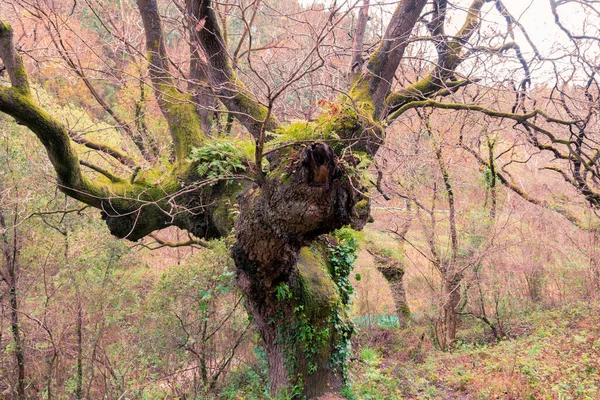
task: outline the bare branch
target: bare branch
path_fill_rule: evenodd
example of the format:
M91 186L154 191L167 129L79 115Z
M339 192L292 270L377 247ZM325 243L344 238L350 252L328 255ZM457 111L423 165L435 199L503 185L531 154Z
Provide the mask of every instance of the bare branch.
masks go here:
M369 11L370 0L363 0L363 4L359 10L358 15L358 19L356 24L356 28L354 33L350 66L350 79L362 71L363 61L362 57L364 37L367 23L369 19L368 11Z
M423 9L427 2L426 0L403 0L398 5L389 23L379 48L371 57L367 65L367 69L370 76L369 92L371 93L376 115L380 113L383 108L385 98L388 96L394 76L408 44L410 35Z
M88 148L99 151L108 155L114 158L124 165L133 168L137 166L134 160L119 150L106 145L95 142L69 131L69 135L74 142L81 144Z
M568 210L556 204L550 203L545 200L539 199L526 192L504 176L503 174L496 170L495 175L502 184L528 202L549 210L554 211L563 216L573 224L582 229L586 229L580 218ZM477 161L480 165L488 167L489 163L482 158L476 151L461 143L461 147L470 153Z
M199 12L198 20L202 22L199 26L197 34L198 40L204 51L209 62L208 76L211 86L221 102L233 113L240 122L255 138L259 138L263 123L268 131L274 131L279 124L275 116L267 112L267 107L260 103L255 97L236 76L232 68L226 45L221 33L215 13L211 6L211 0L190 0L201 4L197 5Z
M21 56L16 51L14 44L12 27L8 24L0 20L0 56L9 75L12 86L24 95L29 95L30 91L28 79Z

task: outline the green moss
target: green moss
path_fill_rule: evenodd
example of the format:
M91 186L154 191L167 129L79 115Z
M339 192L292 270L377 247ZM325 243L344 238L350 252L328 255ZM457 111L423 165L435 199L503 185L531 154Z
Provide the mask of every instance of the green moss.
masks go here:
M307 142L315 140L340 140L339 136L331 126L327 124L321 117L316 121L297 121L284 126L280 126L275 133L275 138L269 143L272 148L291 143L302 142Z
M439 80L436 79L430 74L399 92L390 94L386 100L386 104L393 107L398 107L411 101L422 99L440 89Z
M238 91L236 95L235 94L235 99L242 109L246 110L247 114L257 121L264 121L267 115L267 108L258 103L257 101L252 99L245 89L245 87L238 87Z
M383 61L383 52L381 50L384 43L382 40L377 49L370 57L367 66L368 70L378 72L376 71L381 71L381 64Z
M374 116L375 108L372 99L370 88L370 81L362 76L355 78L355 82L352 83L349 93L350 98L355 101L362 114Z
M221 235L225 237L229 235L232 231L235 223L237 206L237 196L243 184L240 182L235 182L232 184L223 184L224 190L219 197L219 202L212 214L212 220ZM252 195L255 189L250 189L249 193Z
M298 264L298 268L300 275L300 279L299 292L295 295L305 307L308 312L324 316L328 314L331 307L335 306L340 300L333 282L330 276L326 271L326 264L322 254L317 251L312 251L307 247L301 248Z
M382 138L385 130L375 119L375 109L370 92L368 79L358 76L353 83L348 96L342 96L335 102L329 103L323 102L323 111L315 121L296 121L284 126L279 127L276 132L275 139L270 143L271 147L277 147L285 144L317 140L326 141L338 155L342 153L348 145L347 139L364 138L371 136Z
M191 97L191 96L180 93L176 87L169 85L161 85L163 106L166 110L166 116L178 160L184 159L188 156L193 146L197 146L203 143L205 139L201 129L201 121Z
M383 258L392 258L401 264L403 264L405 260L404 255L404 249L402 245L398 240L387 233L378 231L367 227L361 232L364 235L362 240L360 240L360 244L376 255Z
M282 172L279 177L280 182L284 184L291 184L292 180L291 178L291 174L290 174L286 172Z
M249 116L259 123L266 120L268 112L267 108L256 100L251 92L240 79L238 79L235 73L231 72L230 82L235 86L236 95L235 93L235 101L238 105L243 113L244 114ZM271 114L266 125L266 131L272 131L277 127L278 123L273 114Z
M367 199L363 199L356 203L355 208L358 211L368 210L369 206L369 203Z

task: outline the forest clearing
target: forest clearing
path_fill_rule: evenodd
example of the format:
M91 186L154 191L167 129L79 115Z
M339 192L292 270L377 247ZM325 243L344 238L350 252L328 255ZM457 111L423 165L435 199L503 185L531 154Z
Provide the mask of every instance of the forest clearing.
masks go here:
M0 399L271 399L600 399L600 9L594 0L350 0L3 0L0 8Z

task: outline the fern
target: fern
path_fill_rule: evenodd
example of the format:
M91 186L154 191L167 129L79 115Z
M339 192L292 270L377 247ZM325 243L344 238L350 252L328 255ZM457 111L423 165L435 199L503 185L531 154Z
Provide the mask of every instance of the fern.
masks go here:
M244 157L241 152L231 142L225 141L216 141L199 148L193 148L190 157L190 162L197 162L197 171L199 175L209 180L214 180L225 179L243 171L247 169L244 161Z

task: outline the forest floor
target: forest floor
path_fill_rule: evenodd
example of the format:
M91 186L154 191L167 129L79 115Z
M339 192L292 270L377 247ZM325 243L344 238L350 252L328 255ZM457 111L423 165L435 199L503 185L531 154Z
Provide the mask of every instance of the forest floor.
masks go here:
M356 356L350 364L350 388L345 395L352 399L600 399L600 304L579 302L555 309L538 308L514 317L507 329L509 336L499 341L491 340L477 321L465 322L458 335L459 339L451 352L441 352L432 345L427 325L415 323L405 329L377 324L363 327L356 337L354 348Z

